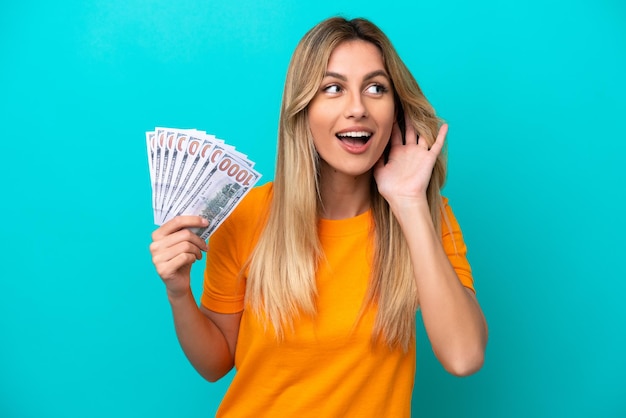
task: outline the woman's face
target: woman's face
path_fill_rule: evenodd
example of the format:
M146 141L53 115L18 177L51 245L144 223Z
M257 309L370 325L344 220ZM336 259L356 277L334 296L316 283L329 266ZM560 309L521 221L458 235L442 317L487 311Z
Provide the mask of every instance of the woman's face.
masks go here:
M344 174L353 177L368 173L380 158L389 140L395 118L394 97L390 80L384 66L381 53L375 45L362 40L342 42L331 54L324 78L317 93L308 106L308 120L316 149L322 160L321 165L322 173Z

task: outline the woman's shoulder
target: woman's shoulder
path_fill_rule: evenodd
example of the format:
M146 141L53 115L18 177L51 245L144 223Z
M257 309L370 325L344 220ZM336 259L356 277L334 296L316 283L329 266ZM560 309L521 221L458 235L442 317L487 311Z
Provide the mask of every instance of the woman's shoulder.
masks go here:
M260 219L265 219L270 205L273 192L273 183L269 182L259 186L253 187L241 200L234 209L230 216L226 219L226 223L236 224L239 230L245 226L253 226L258 224Z
M246 196L251 199L269 200L273 192L273 183L274 182L270 181L262 185L253 187Z
M273 186L271 182L263 185L254 187L248 191L235 207L232 212L215 231L211 238L214 245L223 245L233 246L242 251L245 249L250 250L250 244L256 241L267 217L272 196Z
M237 208L241 212L257 212L266 210L270 203L273 193L273 182L269 182L262 185L254 187L246 194L240 202Z

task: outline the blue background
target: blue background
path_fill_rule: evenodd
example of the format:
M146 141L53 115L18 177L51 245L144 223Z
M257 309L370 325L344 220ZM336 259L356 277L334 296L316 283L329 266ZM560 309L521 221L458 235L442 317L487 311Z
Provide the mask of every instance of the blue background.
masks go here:
M0 265L0 417L212 417L229 379L213 384L205 383L188 364L176 340L164 288L151 264L148 246L153 225L144 132L157 126L194 127L215 133L255 159L265 181L273 178L276 132L283 81L290 56L299 38L315 23L333 14L370 17L387 33L440 115L450 123L448 196L465 233L479 297L491 329L485 367L475 376L461 379L448 376L434 358L420 325L413 415L427 417L626 417L626 336L624 242L626 67L626 7L621 0L410 1L176 1L117 0L113 1L3 2L0 8L0 110L2 211ZM193 270L193 287L200 291L202 263Z

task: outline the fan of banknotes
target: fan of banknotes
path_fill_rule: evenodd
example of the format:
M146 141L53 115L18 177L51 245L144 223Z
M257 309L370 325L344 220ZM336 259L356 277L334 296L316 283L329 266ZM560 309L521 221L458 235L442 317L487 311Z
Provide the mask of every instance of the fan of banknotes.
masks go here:
M210 221L206 228L197 228L192 231L206 240L228 216L247 193L259 181L261 175L253 169L254 163L232 146L206 132L193 129L157 128L153 131L145 132L152 189L152 200L155 224L162 225L177 215L199 215Z

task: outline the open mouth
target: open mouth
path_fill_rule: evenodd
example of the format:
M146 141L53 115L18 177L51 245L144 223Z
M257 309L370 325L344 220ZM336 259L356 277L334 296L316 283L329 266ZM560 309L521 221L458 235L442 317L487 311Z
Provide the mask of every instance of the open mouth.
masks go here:
M349 132L337 133L336 137L343 142L350 145L355 146L363 145L367 143L371 137L373 133L362 131L355 132Z

